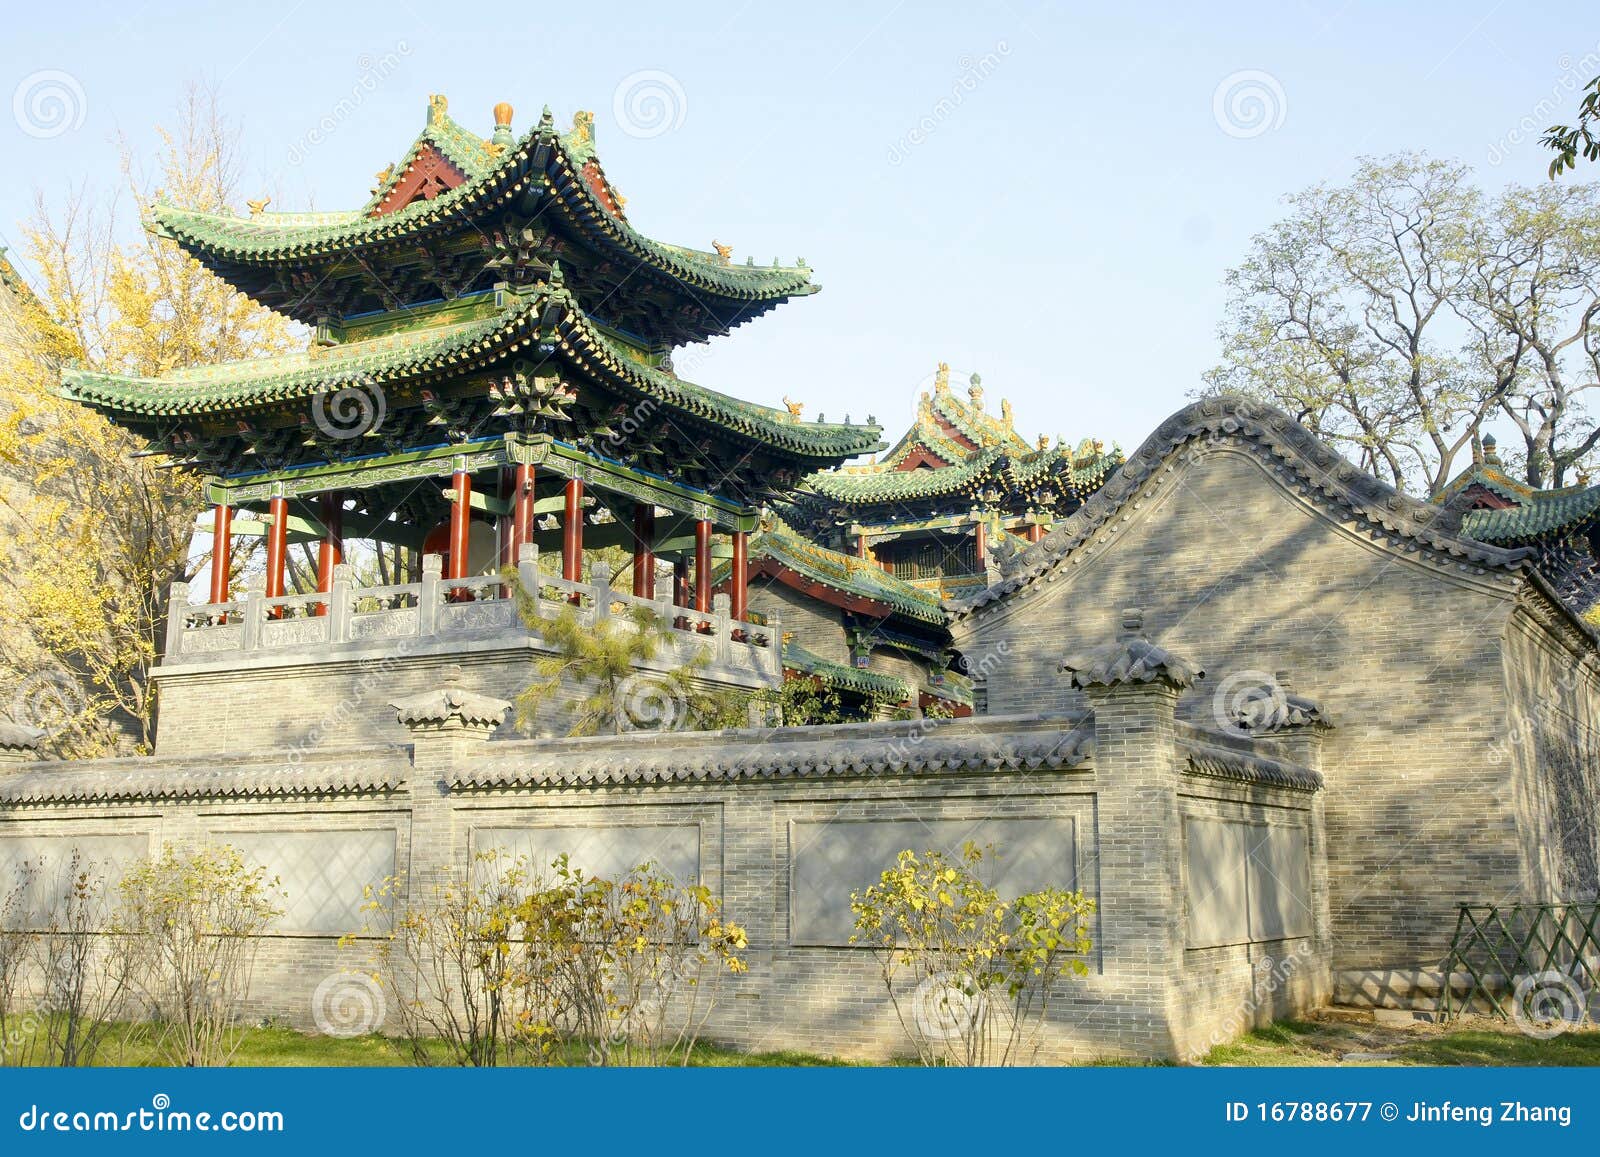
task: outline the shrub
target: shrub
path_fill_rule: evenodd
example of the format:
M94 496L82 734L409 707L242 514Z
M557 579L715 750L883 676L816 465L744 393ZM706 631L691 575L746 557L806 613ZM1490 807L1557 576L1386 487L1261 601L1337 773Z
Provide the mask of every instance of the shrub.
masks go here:
M1050 887L1005 900L978 876L985 852L968 841L958 862L937 851L903 851L876 883L850 897L856 928L851 940L872 947L893 1010L921 1060L928 1065L1008 1065L1029 1062L1037 1053L1052 997L1061 978L1088 973L1084 955L1090 950L1089 923L1095 903L1080 893Z

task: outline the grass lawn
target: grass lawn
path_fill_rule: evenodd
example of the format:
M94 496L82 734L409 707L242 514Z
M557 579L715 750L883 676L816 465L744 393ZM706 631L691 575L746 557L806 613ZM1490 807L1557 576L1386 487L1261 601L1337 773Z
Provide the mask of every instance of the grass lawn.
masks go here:
M1445 1026L1417 1022L1404 1025L1377 1024L1358 1014L1329 1011L1309 1020L1280 1022L1214 1049L1198 1063L1208 1066L1432 1065L1444 1066L1600 1066L1600 1031L1592 1028L1546 1040L1529 1038L1503 1022L1475 1018ZM284 1027L248 1028L232 1063L239 1067L386 1067L411 1065L411 1053L406 1043L375 1035L340 1038L303 1033ZM797 1051L746 1053L700 1042L690 1060L691 1067L810 1067L861 1064ZM102 1049L98 1064L112 1066L158 1066L164 1063L145 1032L136 1029L115 1033ZM442 1048L436 1053L439 1063L447 1063Z
M1381 1025L1355 1017L1327 1014L1312 1020L1280 1022L1213 1049L1200 1063L1207 1065L1268 1066L1369 1065L1410 1066L1600 1066L1600 1031L1591 1027L1547 1040L1529 1038L1509 1023L1472 1017L1443 1026L1419 1022L1404 1026Z

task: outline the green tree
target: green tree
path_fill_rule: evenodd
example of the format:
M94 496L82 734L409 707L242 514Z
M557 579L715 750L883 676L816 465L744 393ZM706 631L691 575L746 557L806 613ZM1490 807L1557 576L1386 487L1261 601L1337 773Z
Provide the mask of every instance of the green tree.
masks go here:
M1596 449L1596 427L1583 402L1598 383L1594 358L1600 345L1600 312L1596 309L1600 253L1594 189L1510 188L1494 200L1483 198L1465 167L1413 154L1361 162L1349 183L1317 186L1288 197L1288 216L1254 239L1244 261L1225 276L1229 299L1221 334L1223 361L1207 375L1208 388L1241 392L1280 405L1371 472L1402 489L1433 494L1458 472L1487 423L1508 419L1524 437L1515 460L1533 485L1558 483Z
M249 993L255 959L267 928L283 913L280 883L261 866L248 864L237 849L228 845L207 845L181 852L167 844L158 856L141 863L121 879L117 932L129 949L158 1055L177 1067L225 1066L242 1043L244 1031L238 1022Z
M1579 117L1575 126L1557 125L1549 127L1540 142L1556 154L1549 167L1549 177L1553 179L1566 171L1576 169L1579 156L1590 162L1600 160L1600 75L1589 81L1579 107Z
M540 710L553 703L570 715L568 735L622 734L629 731L697 729L728 714L728 695L705 691L695 677L708 663L700 649L687 659L657 666L659 658L675 656L678 631L660 620L651 607L631 604L623 614L583 614L569 605L553 616L543 615L538 594L517 583L515 594L520 618L543 639L553 653L535 660L536 678L515 699L517 725L527 732L535 730Z
M33 292L0 296L0 378L7 386L0 417L0 513L5 540L0 579L9 589L0 604L0 693L25 704L23 722L49 729L56 755L93 756L125 742L147 751L154 737L155 689L149 674L163 636L168 584L191 577L207 560L191 553L195 514L204 506L198 474L139 456L146 445L92 411L59 396L61 368L72 363L116 373L152 376L195 365L282 352L296 343L295 329L215 277L169 241L143 235L125 241L116 195L100 198L80 188L56 204L40 196L33 217L22 225L22 247L36 278ZM148 178L131 150L123 148L127 193L135 204L148 205L158 194L190 209L221 213L237 204L239 138L208 90L193 88L186 95Z

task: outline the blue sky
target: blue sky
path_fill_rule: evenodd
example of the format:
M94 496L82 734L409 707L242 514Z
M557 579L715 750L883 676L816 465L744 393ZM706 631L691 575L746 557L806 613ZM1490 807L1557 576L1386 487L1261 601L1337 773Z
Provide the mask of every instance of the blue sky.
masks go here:
M1080 7L1028 2L912 3L512 5L280 1L256 5L73 3L71 19L47 4L8 14L0 56L1 119L0 244L14 243L37 190L56 199L75 183L116 184L118 130L146 145L190 79L212 79L245 133L248 196L271 192L275 209L354 207L422 128L428 93L446 93L453 117L487 134L496 101L511 101L521 133L548 103L564 124L578 108L595 111L598 150L637 227L659 239L708 249L713 239L734 245L734 260L805 257L825 290L744 327L687 360L694 380L772 405L786 394L833 418L876 416L897 435L938 361L982 373L991 408L1010 397L1023 432L1105 437L1131 449L1194 388L1216 357L1223 273L1277 214L1283 193L1348 174L1355 156L1415 148L1472 163L1486 187L1545 179L1536 129L1576 107L1576 88L1600 70L1600 24L1591 5L1461 0L1448 4L1305 3Z

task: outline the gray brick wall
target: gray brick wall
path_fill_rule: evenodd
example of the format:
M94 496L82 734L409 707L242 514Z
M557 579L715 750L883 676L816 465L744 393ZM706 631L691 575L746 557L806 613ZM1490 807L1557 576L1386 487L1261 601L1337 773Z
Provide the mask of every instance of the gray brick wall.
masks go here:
M1288 670L1297 689L1320 702L1334 726L1323 749L1333 958L1339 969L1435 966L1448 948L1456 902L1548 898L1565 871L1549 837L1554 809L1582 807L1572 791L1561 804L1524 743L1504 757L1512 717L1555 693L1560 673L1582 667L1561 698L1592 752L1596 700L1593 650L1563 637L1553 618L1518 609L1530 600L1523 581L1462 563L1436 564L1382 531L1358 525L1299 495L1270 462L1242 444L1224 442L1180 449L1112 519L1050 576L976 614L958 626L957 644L969 657L988 655L987 702L991 713L1073 708L1082 701L1054 673L1063 656L1108 637L1120 607L1143 606L1151 636L1202 665L1209 675L1179 706L1179 715L1207 723L1250 676Z

